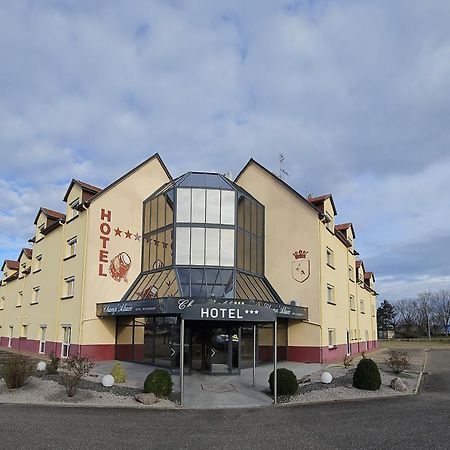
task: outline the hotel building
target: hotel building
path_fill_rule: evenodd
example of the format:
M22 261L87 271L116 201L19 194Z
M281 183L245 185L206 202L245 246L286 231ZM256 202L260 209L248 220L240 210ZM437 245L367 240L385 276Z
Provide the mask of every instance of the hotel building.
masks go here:
M4 260L0 290L0 346L48 356L52 351L63 357L77 353L87 354L95 360L121 360L141 362L177 370L180 360L180 329L184 329L184 364L187 370L201 370L211 373L237 373L253 364L254 338L258 363L273 359L273 330L276 322L278 361L330 362L377 347L376 296L373 273L367 272L354 247L355 231L351 223L335 223L337 212L332 195L305 198L254 160L250 160L234 181L219 173L188 172L174 180L157 153L102 190L79 180L72 180L63 199L66 205L65 214L41 207L34 221L35 233L16 260Z

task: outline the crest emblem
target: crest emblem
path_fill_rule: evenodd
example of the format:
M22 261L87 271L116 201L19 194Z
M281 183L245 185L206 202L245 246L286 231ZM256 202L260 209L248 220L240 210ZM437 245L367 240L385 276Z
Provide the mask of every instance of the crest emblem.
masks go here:
M308 251L300 250L293 252L294 260L292 263L292 276L297 282L302 283L308 279L310 275L310 260L306 258Z

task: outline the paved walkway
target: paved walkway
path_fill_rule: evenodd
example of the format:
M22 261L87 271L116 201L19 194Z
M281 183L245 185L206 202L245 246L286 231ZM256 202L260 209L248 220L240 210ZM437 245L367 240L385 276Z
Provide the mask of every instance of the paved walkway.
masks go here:
M268 405L272 403L271 399L263 393L269 388L268 382L269 376L273 368L272 364L256 367L256 386L252 386L253 373L252 369L243 369L240 375L210 375L194 371L189 375L185 375L185 391L184 406L191 408L198 408L202 409L215 408L252 407ZM148 365L120 361L127 374L127 381L124 385L142 388L146 377L155 367ZM298 378L315 372L324 367L320 364L313 364L286 362L280 362L277 367L286 367L293 371ZM102 376L110 372L112 367L117 361L104 361L98 363L92 372L99 373L99 382ZM179 375L173 375L174 391L180 391Z

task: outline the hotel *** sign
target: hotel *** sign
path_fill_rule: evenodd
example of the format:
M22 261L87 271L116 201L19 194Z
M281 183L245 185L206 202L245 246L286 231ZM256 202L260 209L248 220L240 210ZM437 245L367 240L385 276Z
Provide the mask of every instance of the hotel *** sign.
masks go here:
M181 315L185 320L202 321L210 321L273 322L279 317L301 320L307 320L307 309L296 306L275 303L222 299L217 300L205 299L161 299L126 301L97 304L97 317L133 315Z

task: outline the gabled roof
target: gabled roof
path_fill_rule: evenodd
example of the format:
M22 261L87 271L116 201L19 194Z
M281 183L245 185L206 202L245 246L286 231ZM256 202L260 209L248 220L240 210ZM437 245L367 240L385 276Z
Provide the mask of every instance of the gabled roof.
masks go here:
M346 231L349 228L351 228L353 235L354 236L356 236L352 223L343 223L345 224L341 224L335 225L335 229L342 232L342 231Z
M22 249L19 255L18 260L19 262L23 254L25 254L25 256L29 259L33 258L32 257L32 249L28 248L22 248Z
M43 213L49 218L55 220L65 220L65 215L59 212L46 208L41 207L38 212L35 219L34 224L36 225L40 214Z
M364 264L362 260L356 260L356 268L358 269L362 267L362 268L365 273L365 269Z
M323 203L328 199L330 199L333 209L334 215L337 215L337 210L333 199L332 194L324 194L326 195L316 196L308 196L307 201L316 206Z
M373 272L365 272L364 274L364 278L367 279L373 278L373 281L375 281L375 278Z
M64 202L66 202L69 194L74 184L78 184L82 189L83 190L91 193L94 195L101 191L102 191L102 189L93 185L84 182L80 180L74 179L72 179L63 199Z
M251 158L244 167L235 178L234 182L238 184L238 180L241 176L252 163L261 169L281 185L288 190L298 198L304 203L313 209L319 216L322 214L321 211L312 204L293 188L267 169L262 165L252 158Z
M1 271L2 269L3 271L5 264L7 268L11 270L18 270L19 268L19 261L9 260L10 259L5 259L2 266Z
M157 159L165 172L170 181L173 179L171 175L163 161L158 153L156 153L132 169L103 189L94 195L85 203L90 204L106 192L114 187L122 181L128 177L155 158Z

